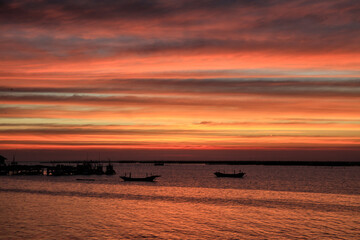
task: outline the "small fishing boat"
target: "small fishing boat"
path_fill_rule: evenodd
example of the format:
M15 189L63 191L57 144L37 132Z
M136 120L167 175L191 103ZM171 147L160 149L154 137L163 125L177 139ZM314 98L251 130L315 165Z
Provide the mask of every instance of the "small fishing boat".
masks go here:
M95 179L79 178L75 179L78 181L95 181Z
M222 177L237 178L242 178L245 174L244 172L240 171L237 173L236 174L234 170L234 173L223 173L218 171L214 173L216 176L217 177Z
M161 176L159 175L154 175L143 177L135 177L137 178L131 177L131 173L129 176L123 175L125 176L121 176L119 177L125 181L139 181L148 182L152 182L157 178Z
M106 169L105 174L108 175L115 175L116 173L114 169L113 170L113 166L110 162L109 160L109 163L106 167Z

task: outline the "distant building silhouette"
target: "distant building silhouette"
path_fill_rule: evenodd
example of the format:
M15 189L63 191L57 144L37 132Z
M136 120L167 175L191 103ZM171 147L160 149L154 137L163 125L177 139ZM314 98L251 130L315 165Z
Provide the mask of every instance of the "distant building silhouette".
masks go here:
M0 155L0 165L5 165L5 160L8 158L3 157L5 156Z

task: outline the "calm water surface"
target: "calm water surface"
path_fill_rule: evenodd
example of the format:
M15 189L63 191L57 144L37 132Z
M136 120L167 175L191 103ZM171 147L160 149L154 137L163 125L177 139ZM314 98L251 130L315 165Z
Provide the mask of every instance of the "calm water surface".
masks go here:
M240 168L236 166L186 165L171 164L163 166L155 166L151 164L115 164L116 176L70 176L66 177L38 176L0 176L0 239L7 239L360 239L360 167L307 167L285 166L240 166L248 174L242 179L225 179L215 177L212 172L220 170L229 172ZM162 175L155 183L122 182L118 175L131 172L133 176L144 176L147 172ZM94 178L93 182L76 181L76 178Z

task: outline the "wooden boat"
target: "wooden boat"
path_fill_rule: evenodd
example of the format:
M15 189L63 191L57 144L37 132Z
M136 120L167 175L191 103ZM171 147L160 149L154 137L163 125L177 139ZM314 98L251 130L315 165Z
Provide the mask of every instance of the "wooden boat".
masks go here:
M143 177L136 177L138 178L131 177L131 173L130 176L121 176L119 177L125 181L137 181L152 182L157 178L161 176L159 175L154 175Z
M106 169L105 174L108 175L115 175L116 173L114 169L113 170L113 165L109 163L106 167Z
M222 173L218 171L214 173L216 176L217 177L222 177L237 178L242 178L245 174L246 173L239 171L241 172L235 173L235 170L234 173Z
M84 178L86 179L82 178L78 178L75 180L80 181L95 181L95 179L90 179Z

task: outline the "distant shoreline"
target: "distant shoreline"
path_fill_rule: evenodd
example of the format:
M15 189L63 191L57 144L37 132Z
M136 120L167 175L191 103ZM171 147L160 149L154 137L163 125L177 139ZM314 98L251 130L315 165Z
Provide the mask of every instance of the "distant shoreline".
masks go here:
M190 161L182 160L174 161L168 160L164 161L158 160L148 161L123 160L119 161L110 161L111 163L140 163L155 164L159 163L168 164L195 164L218 165L266 165L287 166L360 166L360 161L239 161L197 161ZM48 163L57 164L66 163L70 164L87 162L100 163L108 163L109 161L102 161L43 161L40 163Z

